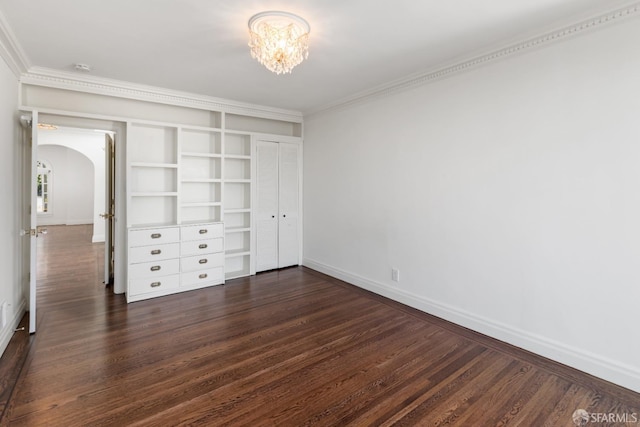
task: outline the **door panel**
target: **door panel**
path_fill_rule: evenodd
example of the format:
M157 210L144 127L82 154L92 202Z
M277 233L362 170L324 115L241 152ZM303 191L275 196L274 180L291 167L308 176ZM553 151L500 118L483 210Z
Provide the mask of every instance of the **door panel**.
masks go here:
M278 268L278 229L276 219L272 220L256 221L256 272L264 271Z
M280 268L299 264L298 225L299 193L299 175L298 144L283 143L279 143L279 215L278 238L278 266Z
M278 144L266 141L258 141L256 147L256 204L254 217L256 228L256 272L277 268L278 264Z
M37 164L38 158L37 154L38 144L38 111L32 112L30 143L30 157L29 162L31 167L30 198L30 256L29 261L30 265L29 282L29 333L35 333L36 329L36 321L37 271L37 240L38 235L37 218L37 201L38 181L37 183L38 169Z
M295 144L283 143L279 143L279 171L278 182L279 198L278 202L279 206L279 212L288 216L293 215L297 216L299 204L299 196L298 179L299 175L298 154L298 146Z
M105 204L105 213L104 218L106 222L105 227L104 268L104 281L105 285L113 284L114 276L114 252L115 230L114 224L115 206L115 145L111 135L105 134Z
M278 267L281 268L300 264L299 263L298 256L299 251L298 240L298 219L286 217L287 218L281 218L278 227Z

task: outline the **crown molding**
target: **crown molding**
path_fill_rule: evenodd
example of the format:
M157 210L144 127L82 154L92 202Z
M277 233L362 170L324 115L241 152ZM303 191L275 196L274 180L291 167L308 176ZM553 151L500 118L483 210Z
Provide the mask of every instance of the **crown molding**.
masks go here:
M20 76L20 84L46 87L144 101L212 111L216 111L282 121L301 123L303 117L301 112L241 102L208 96L133 83L112 79L80 75L73 73L39 67L33 67Z
M8 66L17 78L29 69L29 62L25 54L20 46L16 41L17 40L6 19L0 11L0 56L4 59Z
M640 15L640 2L636 1L622 8L617 9L580 22L511 44L501 48L495 48L483 54L473 56L429 71L411 75L355 94L337 101L303 113L305 118L367 102L374 99L388 96L403 91L435 82L463 72L470 71L486 64L504 59L582 34L615 22L619 22L631 17Z

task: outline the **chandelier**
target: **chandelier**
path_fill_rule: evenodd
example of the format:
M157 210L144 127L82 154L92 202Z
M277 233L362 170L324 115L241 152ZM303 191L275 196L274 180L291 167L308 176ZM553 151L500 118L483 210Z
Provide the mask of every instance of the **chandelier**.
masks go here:
M304 19L296 15L285 12L269 11L254 15L249 21L249 25L251 56L256 59L268 69L276 74L291 73L292 69L308 57L308 41L310 26Z

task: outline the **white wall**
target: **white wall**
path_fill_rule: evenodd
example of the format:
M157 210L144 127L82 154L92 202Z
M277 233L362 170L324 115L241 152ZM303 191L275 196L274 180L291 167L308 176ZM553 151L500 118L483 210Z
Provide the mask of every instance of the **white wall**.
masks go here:
M2 277L0 284L0 304L7 302L6 318L7 322L3 328L0 322L0 354L4 351L10 339L13 335L13 331L25 311L25 295L21 280L22 264L21 265L22 239L19 234L21 227L21 208L22 204L20 183L17 178L22 174L21 163L21 135L17 116L18 92L17 79L7 66L4 61L0 59L0 181L0 225L0 270Z
M38 148L38 156L40 160L46 160L52 169L50 204L50 214L38 216L38 225L62 225L93 224L94 186L94 170L92 162L85 156L77 151L60 145L45 145Z
M53 215L39 215L38 221L41 225L64 224L93 224L93 242L103 242L105 238L105 220L98 215L106 212L105 203L105 133L88 130L61 127L56 130L40 130L39 135L39 159L46 159L47 150L54 146L68 147L87 158L92 164L92 177L84 177L80 183L72 181L71 185L83 187L77 192L72 193L74 204L80 200L83 213L78 212L78 207L73 206L74 212L70 212L67 205L59 209L57 200L53 201ZM78 156L65 158L65 162L77 160L82 161ZM57 181L53 185L54 191L64 184ZM91 212L87 211L89 202L91 202ZM86 188L92 182L93 188ZM67 193L70 189L63 189Z
M640 341L637 330L640 307L640 148L640 27L637 17L427 85L305 118L304 185L304 264L392 298L640 392ZM391 267L400 269L400 283L391 282Z

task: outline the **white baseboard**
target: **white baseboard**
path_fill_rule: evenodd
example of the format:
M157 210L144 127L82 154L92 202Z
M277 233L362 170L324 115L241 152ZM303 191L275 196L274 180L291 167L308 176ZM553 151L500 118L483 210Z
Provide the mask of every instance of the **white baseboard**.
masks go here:
M486 318L458 308L419 296L403 290L394 288L324 264L310 259L305 258L302 265L359 287L459 325L574 368L640 393L640 369L593 353L585 350L566 345L557 341Z
M26 312L26 301L22 300L16 311L15 310L12 318L7 324L5 328L0 332L0 356L4 353L20 321ZM24 331L24 333L28 333L28 331Z
M92 238L92 243L105 242L105 235L103 234L94 234Z

